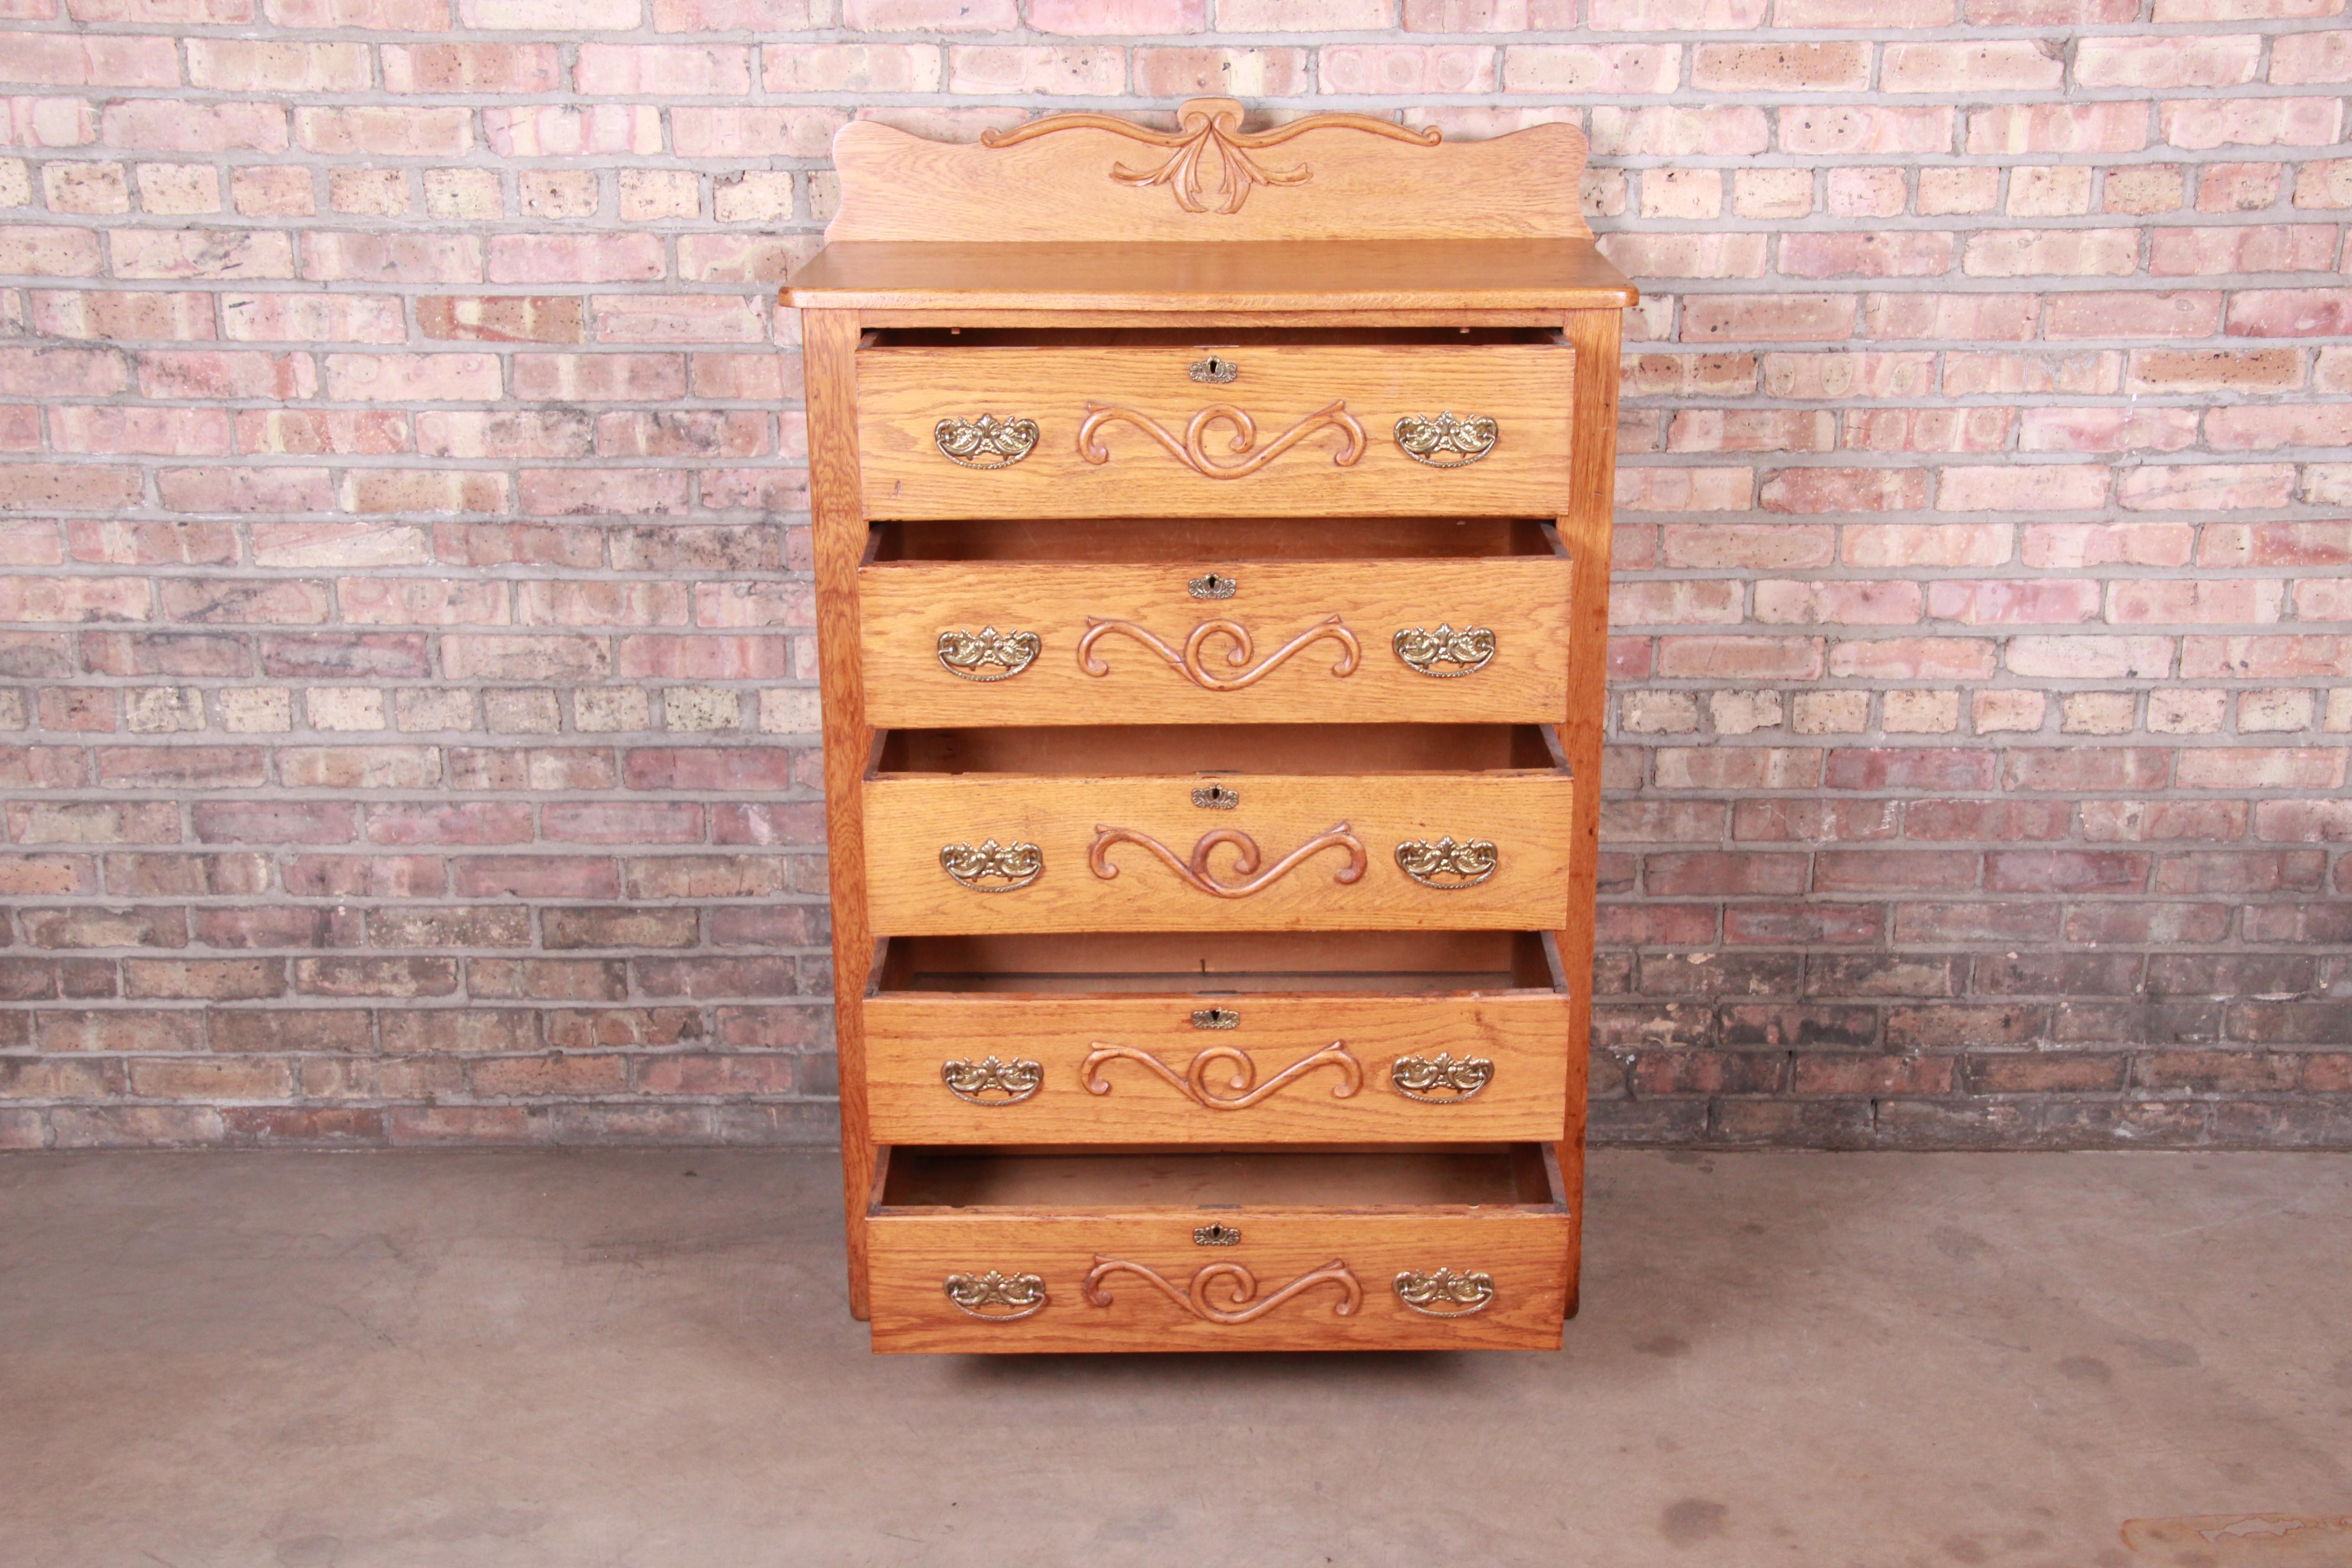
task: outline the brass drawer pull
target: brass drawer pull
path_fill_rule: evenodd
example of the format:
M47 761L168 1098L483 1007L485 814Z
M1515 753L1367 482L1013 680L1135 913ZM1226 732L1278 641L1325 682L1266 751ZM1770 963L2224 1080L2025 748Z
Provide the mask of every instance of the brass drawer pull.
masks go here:
M1207 358L1192 363L1188 368L1189 378L1195 383L1226 384L1237 380L1240 369L1235 363L1212 355Z
M1042 639L1037 633L1018 630L1000 633L992 625L976 633L955 630L941 631L938 636L937 657L940 665L950 674L966 680L987 683L1008 679L1026 670L1042 650ZM995 674L979 673L992 666L1002 671Z
M1498 423L1492 417L1470 415L1458 419L1446 410L1433 418L1411 415L1399 418L1394 426L1395 439L1406 456L1429 467L1455 469L1478 462L1490 453L1499 438Z
M955 1058L941 1063L941 1078L946 1088L959 1098L969 1102L992 1108L1020 1103L1035 1096L1043 1083L1043 1068L1040 1061L1022 1058L1004 1062L991 1055L977 1062ZM992 1091L1005 1096L1001 1099L986 1098Z
M1248 1322L1318 1284L1330 1283L1339 1286L1343 1298L1332 1307L1334 1317L1351 1317L1360 1306L1361 1286L1341 1260L1335 1259L1300 1276L1257 1300L1257 1282L1251 1271L1237 1263L1219 1262L1203 1265L1182 1289L1146 1265L1099 1254L1082 1284L1082 1295L1092 1307L1109 1308L1114 1299L1101 1283L1113 1274L1127 1273L1141 1279L1195 1316L1214 1323L1230 1325ZM1214 1305L1209 1298L1210 1286L1223 1282L1228 1305Z
M1188 580L1187 588L1190 597L1198 600L1228 600L1234 597L1238 588L1238 581L1213 572L1207 575Z
M1088 855L1088 868L1099 879L1115 879L1120 873L1108 860L1108 849L1121 842L1138 844L1170 868L1190 887L1212 896L1229 899L1247 897L1274 883L1308 858L1328 847L1347 849L1349 862L1333 873L1333 882L1349 886L1361 879L1369 860L1363 846L1344 821L1311 838L1261 873L1262 853L1249 834L1227 827L1210 831L1198 840L1188 862L1150 836L1126 828L1099 825ZM1228 844L1237 849L1234 871L1248 880L1229 883L1219 880L1208 867L1213 850Z
M940 452L951 461L972 469L998 469L1018 463L1034 449L1041 432L1035 421L1018 417L1001 421L985 413L975 419L943 418L935 426L934 439Z
M1494 873L1498 863L1498 852L1493 841L1476 838L1458 843L1447 836L1436 841L1414 840L1399 843L1394 853L1397 864L1414 881L1438 890L1458 890L1483 883Z
M1143 1067L1197 1104L1211 1110L1237 1110L1253 1107L1296 1080L1325 1066L1337 1067L1342 1078L1331 1091L1333 1099L1346 1099L1359 1092L1362 1079L1361 1064L1336 1039L1255 1087L1256 1066L1245 1051L1231 1046L1219 1045L1198 1052L1181 1076L1150 1054L1139 1049L1095 1042L1082 1063L1082 1082L1090 1094L1109 1095L1113 1085L1100 1075L1103 1066L1114 1060L1130 1061ZM1232 1069L1226 1084L1232 1094L1221 1095L1210 1085L1210 1076L1219 1063L1229 1064Z
M1219 1007L1193 1010L1190 1016L1190 1026L1196 1030L1231 1030L1238 1027L1242 1019L1236 1010Z
M1076 647L1081 670L1092 677L1108 677L1111 668L1095 650L1095 645L1107 636L1124 636L1144 645L1199 688L1213 691L1237 691L1254 685L1308 646L1326 639L1339 643L1341 650L1329 673L1342 679L1354 672L1360 663L1360 643L1336 613L1282 645L1254 667L1244 669L1254 656L1254 641L1248 630L1234 621L1217 618L1199 623L1187 637L1181 652L1134 622L1089 618ZM1222 663L1242 672L1224 676L1208 668L1202 652L1213 639L1231 643Z
M1333 457L1335 466L1350 467L1360 460L1368 440L1362 426L1347 411L1344 399L1336 399L1300 420L1261 449L1253 450L1257 437L1254 419L1237 405L1213 403L1192 415L1181 440L1147 415L1131 408L1087 403L1087 414L1076 431L1080 457L1090 465L1108 464L1111 454L1098 434L1104 425L1117 421L1133 425L1196 473L1212 479L1235 479L1253 474L1318 430L1328 426L1343 433L1343 446ZM1209 429L1222 424L1234 432L1225 446L1242 460L1223 465L1209 458L1205 443Z
M1416 626L1400 629L1393 635L1392 647L1398 658L1418 673L1435 679L1454 679L1476 673L1489 663L1496 652L1496 635L1490 627L1466 626L1458 632L1444 622L1433 633ZM1439 664L1454 668L1438 668Z
M1035 1274L1003 1275L992 1269L984 1275L951 1274L943 1279L944 1294L960 1311L986 1322L1009 1322L1030 1317L1049 1304L1043 1279ZM998 1312L985 1310L992 1307L1008 1309Z
M1457 1061L1443 1051L1431 1060L1409 1056L1396 1058L1391 1067L1391 1081L1399 1092L1410 1099L1431 1104L1455 1104L1474 1097L1493 1079L1494 1063L1488 1058L1468 1057Z
M1043 869L1042 849L1034 844L1017 841L1001 846L991 837L977 847L960 843L941 847L940 861L947 874L959 884L980 893L1003 893L1027 887L1037 879ZM1006 879L991 884L988 879Z
M1404 1306L1424 1315L1441 1318L1457 1318L1474 1315L1494 1303L1496 1289L1491 1275L1482 1272L1455 1273L1443 1267L1433 1273L1400 1272L1393 1280L1393 1290Z

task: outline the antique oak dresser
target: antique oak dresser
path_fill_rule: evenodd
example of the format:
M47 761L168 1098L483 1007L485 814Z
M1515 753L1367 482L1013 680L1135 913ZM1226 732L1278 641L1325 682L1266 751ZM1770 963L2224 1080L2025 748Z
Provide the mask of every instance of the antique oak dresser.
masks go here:
M804 349L852 1304L880 1352L1554 1348L1576 1295L1620 313L1636 294L1597 252L1579 209L1583 137L1558 123L1475 142L1337 112L1250 130L1234 100L1184 103L1171 132L1096 113L1059 113L955 145L858 121L835 142L840 192L825 246L787 285Z

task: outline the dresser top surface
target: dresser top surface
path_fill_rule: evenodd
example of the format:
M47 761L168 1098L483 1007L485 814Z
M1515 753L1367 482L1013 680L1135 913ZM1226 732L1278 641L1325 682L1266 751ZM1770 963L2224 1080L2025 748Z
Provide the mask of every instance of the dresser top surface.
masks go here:
M1449 239L1155 242L1035 242L835 241L794 273L783 289L784 303L807 309L1219 311L1540 310L1620 308L1637 302L1636 289L1586 238Z

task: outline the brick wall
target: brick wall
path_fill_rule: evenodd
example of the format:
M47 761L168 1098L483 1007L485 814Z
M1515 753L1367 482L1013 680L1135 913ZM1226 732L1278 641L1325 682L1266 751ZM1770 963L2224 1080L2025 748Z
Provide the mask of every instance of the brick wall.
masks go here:
M0 57L0 1144L783 1140L826 1135L831 1089L797 357L770 294L827 214L829 133L855 113L961 137L1049 105L1155 109L1192 93L1403 114L1469 137L1568 117L1591 134L1589 210L1647 293L1628 351L1595 1131L1601 1138L1857 1143L2352 1142L2352 289L2345 287L2352 45L2340 0L5 0Z

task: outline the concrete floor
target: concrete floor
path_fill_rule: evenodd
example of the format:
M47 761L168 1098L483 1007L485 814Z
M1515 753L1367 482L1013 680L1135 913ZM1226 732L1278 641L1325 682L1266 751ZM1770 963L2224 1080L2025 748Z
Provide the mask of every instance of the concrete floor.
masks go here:
M1560 1354L1225 1358L873 1358L844 1310L829 1153L23 1154L0 1158L0 1561L49 1568L620 1568L863 1564L1800 1564L1807 1568L2344 1565L2352 1556L2352 1157L2257 1154L1601 1154L1589 1194L1586 1310Z

